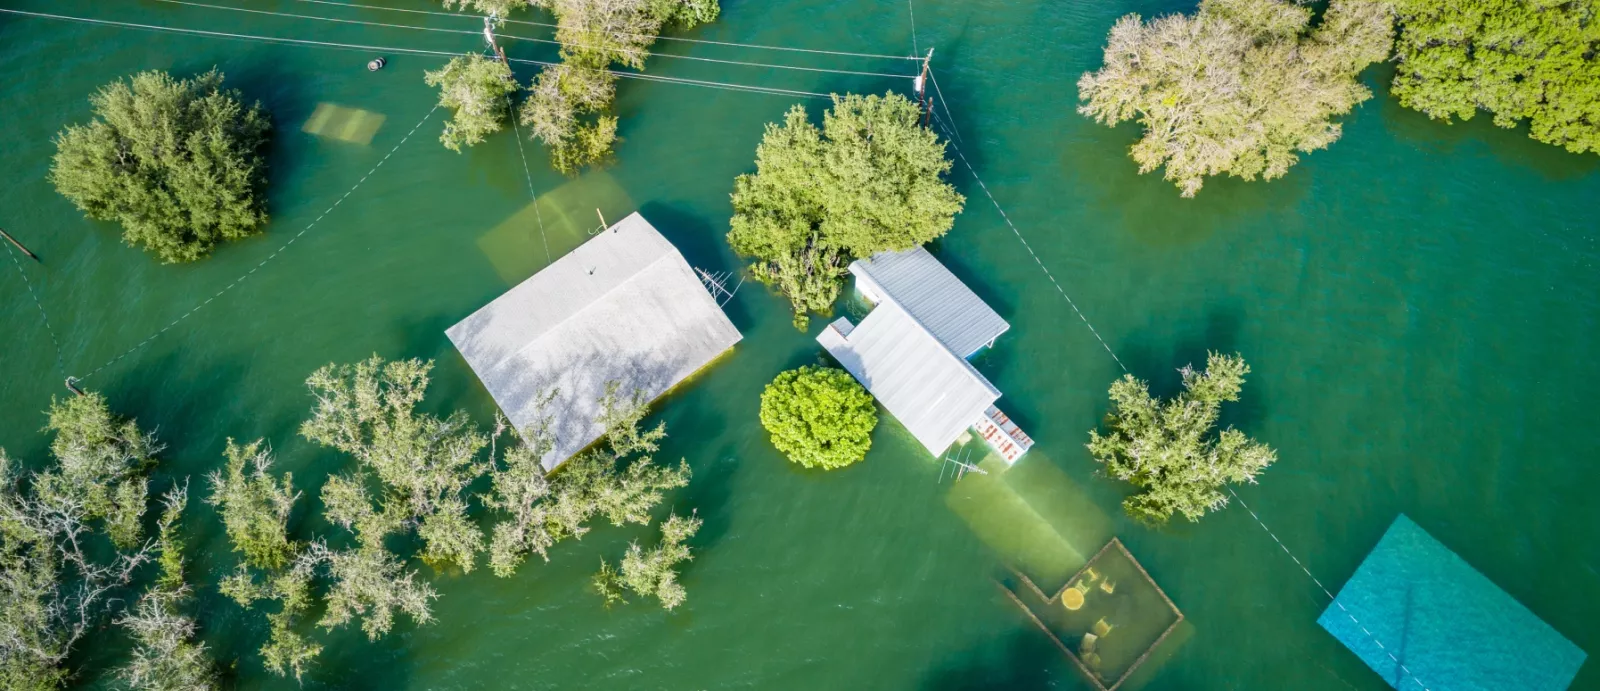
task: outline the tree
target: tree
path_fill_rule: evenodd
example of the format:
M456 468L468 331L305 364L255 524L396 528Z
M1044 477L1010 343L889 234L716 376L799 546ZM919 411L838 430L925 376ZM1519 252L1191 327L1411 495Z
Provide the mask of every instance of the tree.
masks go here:
M1136 119L1146 132L1130 151L1142 174L1166 166L1164 177L1177 185L1185 198L1195 196L1207 176L1229 174L1246 180L1279 178L1305 153L1325 148L1340 137L1341 126L1331 121L1372 96L1355 78L1368 65L1388 58L1393 23L1388 3L1377 0L1333 0L1319 29L1308 32L1313 10L1286 0L1203 0L1194 16L1168 15L1144 24L1136 13L1123 17L1111 28L1101 70L1084 74L1078 83L1081 113L1109 126Z
M483 14L498 17L501 22L513 11L530 7L535 0L443 0L444 7L448 9L473 10Z
M309 546L314 559L327 565L333 585L327 597L327 609L319 625L331 629L347 623L358 615L362 617L362 630L374 641L391 630L396 609L420 624L432 621L430 602L438 596L427 584L416 581L416 572L406 570L400 559L385 548L384 540L403 526L408 519L406 507L393 501L380 508L375 508L360 479L333 475L324 486L322 496L327 518L355 534L358 545L353 549L333 550L320 541Z
M809 366L780 373L765 389L761 397L760 418L775 447L792 461L808 468L836 469L856 463L864 458L871 445L870 435L878 420L872 396L843 369Z
M1206 513L1226 506L1228 499L1220 490L1229 482L1255 482L1256 475L1277 460L1273 449L1230 427L1213 437L1222 402L1237 402L1248 367L1241 357L1209 353L1205 372L1196 372L1189 365L1181 369L1184 391L1166 403L1149 395L1147 383L1126 375L1109 388L1113 408L1106 418L1107 435L1091 429L1088 449L1106 473L1142 490L1124 501L1123 508L1131 517L1150 525L1162 525L1176 512L1195 522Z
M1496 125L1509 128L1528 120L1531 138L1579 153L1600 150L1600 18L1600 6L1591 0L1552 2L1532 0L1501 0L1494 2L1467 0L1396 0L1401 29L1396 46L1399 63L1392 90L1402 105L1441 120L1471 119L1479 108L1490 112Z
M322 650L295 629L312 603L311 582L319 562L311 552L288 538L287 522L300 495L294 491L291 474L275 477L269 473L272 460L261 439L242 447L229 438L225 452L227 467L210 475L212 494L207 501L217 507L234 552L244 557L234 574L223 579L219 590L248 610L261 600L277 600L280 610L268 614L269 640L260 650L267 668L280 675L293 674L297 680ZM265 572L258 584L255 571Z
M510 97L519 87L508 65L497 60L489 59L478 53L470 53L464 56L454 57L443 69L425 72L425 83L440 89L440 106L450 108L454 113L452 121L447 123L441 137L441 142L450 149L459 153L464 146L471 146L483 141L486 136L500 130L510 110Z
M328 365L316 371L306 382L317 399L310 418L301 426L301 434L308 439L349 454L383 487L382 514L397 516L405 527L415 527L424 543L423 559L436 566L453 564L470 573L483 541L482 532L467 518L466 488L490 466L477 457L490 440L471 423L463 410L442 419L414 411L424 397L432 364L414 360L387 362L377 356L355 365ZM358 486L366 480L352 479Z
M58 190L91 219L120 222L129 245L140 245L168 263L193 261L208 255L221 241L240 239L257 233L267 220L263 195L266 183L262 153L271 125L259 104L246 109L238 92L222 90L223 75L215 69L191 80L178 80L161 71L148 71L103 87L90 98L96 117L87 125L70 125L56 137L57 151L49 177Z
M657 465L652 457L665 433L664 425L642 430L641 423L648 410L642 396L620 397L617 383L611 383L600 401L602 411L598 419L606 430L602 444L567 461L552 478L547 479L540 461L551 446L548 425L540 423L523 430L523 443L506 451L504 465L491 471L494 491L484 497L484 504L501 512L505 517L495 525L490 550L490 563L497 576L510 576L531 552L548 561L548 550L562 539L580 538L589 531L588 522L597 515L606 517L613 525L649 524L651 510L661 502L666 491L687 485L690 469L682 461L675 467Z
M592 586L608 605L625 601L622 593L624 589L643 597L655 596L664 608L670 611L686 601L686 593L674 568L678 563L693 559L689 548L685 543L701 528L702 522L698 517L682 518L673 513L662 525L662 542L655 548L646 553L637 542L631 543L621 562L620 571L602 559L600 571L593 577Z
M147 472L154 464L155 455L163 448L153 435L144 433L134 421L119 418L112 413L104 397L96 392L59 401L53 399L46 429L57 434L50 448L57 463L55 467L35 477L34 488L41 501L50 505L80 505L84 520L104 519L109 537L118 548L127 549L137 546L141 536L140 521L144 512L147 493Z
M194 641L196 626L193 618L183 614L182 607L191 600L191 592L185 581L182 539L177 533L177 524L187 503L187 483L171 489L163 498L164 510L158 525L157 552L161 573L155 585L140 598L134 610L120 618L119 623L128 630L134 644L131 659L117 674L130 689L155 691L202 691L217 688L215 667L203 644Z
M797 328L805 329L809 313L828 314L841 286L849 260L920 246L946 233L966 200L940 177L950 169L943 141L922 125L919 105L893 93L883 96L836 95L820 130L808 120L805 109L798 105L789 110L782 125L768 124L756 156L757 173L738 176L732 196L734 211L728 241L737 254L752 258L751 274L791 300Z
M142 565L150 562L155 546L139 537L147 484L145 475L161 445L133 422L113 415L102 396L92 394L52 403L47 429L57 434L50 447L55 461L43 470L23 476L16 463L0 449L0 688L39 690L57 689L69 677L64 665L75 644L110 613Z
M276 479L268 473L272 461L270 451L263 448L263 439L241 447L228 438L225 454L227 461L225 469L209 475L212 491L207 502L217 507L235 551L243 555L246 564L257 569L276 570L284 567L293 559L295 548L287 536L287 522L299 493L294 491L290 473Z
M615 77L608 69L613 62L642 71L651 46L663 28L671 23L686 29L715 20L719 12L718 0L470 0L481 11L507 12L530 3L551 11L557 19L556 35L563 64L545 68L534 81L520 114L521 122L530 128L530 137L543 143L550 151L552 166L564 173L572 174L609 156L616 141L617 119L609 113L615 94ZM455 2L465 5L469 0L446 0L447 6Z

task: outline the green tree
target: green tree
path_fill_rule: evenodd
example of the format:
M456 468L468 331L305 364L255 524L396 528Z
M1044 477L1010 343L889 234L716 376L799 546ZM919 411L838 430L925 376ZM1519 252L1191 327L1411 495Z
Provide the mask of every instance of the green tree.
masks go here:
M693 559L689 548L685 543L701 528L702 522L698 517L683 518L674 513L661 525L662 539L658 546L647 552L636 542L631 543L620 564L620 571L602 559L600 571L592 579L592 587L609 604L624 602L623 589L644 597L656 597L664 608L670 611L686 601L686 591L678 580L678 575L674 568L678 563Z
M168 492L163 498L164 510L158 524L157 559L161 572L156 584L140 598L134 609L118 620L134 640L130 661L117 671L117 676L131 689L155 691L200 691L217 688L216 670L204 644L195 640L196 624L194 619L183 613L183 607L192 601L191 592L184 579L183 543L177 532L177 524L187 503L187 483Z
M580 538L589 531L588 522L596 516L603 516L615 526L650 523L650 511L663 500L665 492L687 485L690 477L689 467L681 461L676 467L655 464L653 455L666 432L663 424L646 430L640 426L649 409L641 396L622 397L615 383L611 383L600 402L602 411L598 419L606 430L601 444L565 462L548 480L540 463L551 444L546 425L535 425L523 431L523 443L506 451L504 465L491 471L492 491L483 502L504 516L495 526L490 549L490 566L498 576L510 576L531 552L548 561L548 550L562 539Z
M943 141L921 124L920 106L893 93L883 96L836 95L820 130L808 120L805 109L798 105L789 110L782 125L769 123L756 153L756 173L738 176L732 196L734 210L728 240L735 252L752 259L751 274L790 299L797 328L805 329L809 313L830 314L850 260L868 257L879 252L916 248L946 233L966 200L940 177L950 169Z
M56 434L51 446L53 461L40 471L26 474L0 449L0 688L44 691L62 686L70 675L64 664L76 643L105 620L142 566L150 561L156 546L140 538L147 484L145 475L161 447L152 435L141 431L135 422L114 416L101 395L93 394L52 402L47 429ZM170 520L163 522L162 544L170 544Z
M88 520L103 519L109 536L118 548L127 549L135 547L141 539L140 521L145 511L148 481L146 476L162 446L153 435L141 431L135 421L120 418L113 414L103 395L92 393L52 401L46 429L57 434L50 447L57 465L34 478L34 490L47 505L73 504L81 507L83 517Z
M1341 136L1341 126L1331 120L1372 96L1356 77L1368 65L1388 58L1393 24L1389 3L1376 0L1333 0L1319 28L1309 31L1312 9L1286 0L1203 0L1194 16L1168 15L1145 24L1136 13L1123 17L1111 28L1101 70L1084 74L1079 82L1080 112L1108 126L1136 119L1146 132L1130 151L1142 174L1165 165L1165 176L1189 198L1201 189L1205 177L1226 174L1247 180L1279 178L1306 153L1325 148Z
M313 603L311 584L320 560L310 549L289 539L287 524L300 493L294 491L291 474L275 477L269 473L273 460L261 439L241 447L229 438L225 452L227 467L210 475L212 494L207 501L217 507L234 552L244 557L234 573L221 581L219 590L248 610L263 600L279 602L278 611L268 613L269 638L260 651L266 667L278 675L292 675L298 680L322 649L298 631L299 624ZM255 574L262 571L260 583Z
M519 87L508 65L477 53L454 57L443 69L425 72L425 83L440 89L439 105L451 109L455 115L442 132L441 142L448 148L459 153L465 147L482 142L486 136L500 130L511 110L510 97Z
M551 11L555 17L562 64L546 68L535 80L520 113L521 122L530 128L530 136L549 148L552 166L568 175L608 157L616 141L617 118L609 113L615 94L615 77L608 69L614 62L642 72L651 47L665 26L674 25L686 29L715 20L719 12L718 0L531 0L531 4ZM481 11L506 12L529 3L521 0L470 0ZM468 0L445 0L465 4Z
M322 496L326 518L355 534L358 545L352 549L334 550L319 542L311 544L312 553L327 566L333 584L327 596L327 609L320 623L325 628L335 628L361 616L363 630L373 641L390 631L396 611L405 613L420 625L432 621L430 602L438 596L429 585L417 580L416 572L405 569L404 563L384 546L385 540L402 528L408 518L405 506L392 502L376 508L361 479L335 475L324 485Z
M443 419L414 411L425 395L432 363L414 360L387 362L377 356L355 365L328 365L314 372L306 383L318 401L300 431L303 437L351 455L383 488L380 514L397 516L401 527L414 527L424 543L423 559L437 566L453 564L470 573L483 542L483 534L467 516L466 488L491 465L478 457L490 440L472 424L466 413L459 410ZM351 481L359 486L367 480L354 477Z
M1471 119L1479 108L1490 112L1496 125L1509 128L1529 121L1531 138L1576 152L1600 151L1600 4L1590 0L1559 2L1528 0L1395 0L1401 27L1396 46L1399 63L1392 90L1402 105L1441 120Z
M271 124L259 104L246 109L236 91L222 91L223 74L214 70L190 80L178 80L163 72L151 71L105 86L90 98L96 117L87 125L70 125L56 137L57 151L49 177L59 191L92 219L121 223L127 244L142 246L167 263L192 261L208 255L221 241L240 239L257 233L267 220L264 201L265 167L262 154Z
M1223 402L1235 402L1250 369L1241 357L1210 353L1205 372L1196 372L1189 365L1181 369L1184 391L1166 403L1149 395L1147 383L1126 375L1109 388L1113 407L1106 419L1107 435L1091 429L1088 450L1108 475L1134 485L1141 491L1125 500L1123 506L1128 515L1149 525L1162 525L1176 512L1195 522L1206 513L1226 506L1228 499L1221 490L1230 482L1254 482L1257 475L1277 459L1274 450L1231 427L1213 436Z
M843 369L809 366L780 373L765 389L761 397L760 418L775 447L792 461L808 468L836 469L853 464L863 459L871 445L870 435L878 420L872 396Z
M272 463L270 451L263 448L263 439L241 447L228 438L225 454L227 461L225 469L213 472L209 477L212 489L208 502L217 508L235 550L243 556L247 565L256 569L275 570L283 568L293 559L295 548L287 536L287 522L298 495L294 490L290 473L278 479L268 473Z

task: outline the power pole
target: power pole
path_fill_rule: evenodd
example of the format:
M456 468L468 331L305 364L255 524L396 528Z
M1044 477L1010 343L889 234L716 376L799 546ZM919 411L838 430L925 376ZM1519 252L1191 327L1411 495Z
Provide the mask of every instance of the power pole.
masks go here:
M486 42L490 48L499 58L502 63L509 65L504 52L498 45L493 32L493 27L495 22L498 18L496 14L492 14L484 18L484 29L483 31Z
M931 60L935 49L931 46L923 62L921 72L914 80L914 86L919 101L923 106L925 110L924 126L926 127L931 113L931 99L928 95L927 90Z
M42 263L41 259L2 229L0 229L0 238L1 236L30 258L37 262Z

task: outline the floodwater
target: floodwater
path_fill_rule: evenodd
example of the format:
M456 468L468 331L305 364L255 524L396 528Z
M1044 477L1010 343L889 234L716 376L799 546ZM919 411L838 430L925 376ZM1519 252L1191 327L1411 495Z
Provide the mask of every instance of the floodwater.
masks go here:
M818 345L793 329L782 301L748 282L726 309L746 337L734 353L658 408L672 435L661 455L690 461L696 479L668 503L706 519L684 574L690 600L674 614L642 602L606 611L586 583L597 564L653 530L602 528L509 578L424 571L439 591L436 623L368 643L356 629L317 635L327 648L305 688L666 688L1082 689L1088 684L996 587L1007 565L1062 575L1117 535L1187 617L1131 684L1152 689L1385 689L1385 684L1314 622L1328 599L1242 506L1154 532L1121 516L1122 486L1097 476L1083 445L1121 363L1165 393L1176 388L1176 368L1212 349L1243 353L1255 371L1226 420L1279 449L1281 461L1239 494L1321 582L1337 590L1398 514L1405 513L1584 650L1600 651L1600 444L1597 440L1600 156L1574 156L1479 120L1449 127L1400 108L1386 93L1383 67L1366 75L1378 95L1344 120L1344 139L1271 183L1214 180L1192 201L1126 158L1137 129L1101 127L1074 113L1076 78L1097 65L1104 34L1120 14L1192 10L1192 2L916 2L916 45L936 48L935 71L967 156L1038 256L1104 340L1103 347L959 163L951 178L970 201L934 252L1014 325L977 364L1005 394L1000 404L1039 444L1013 471L953 480L891 421L881 424L866 462L831 474L792 469L766 442L755 415L760 389L778 370L819 360ZM475 50L474 35L375 27L130 0L8 0L8 8L204 30L386 47L350 51L0 15L1 225L42 255L43 266L0 259L0 442L14 457L43 458L42 411L72 373L167 441L159 482L217 468L226 438L267 438L305 495L293 524L301 538L329 531L312 510L322 480L350 462L294 435L310 403L302 381L316 366L377 355L437 359L429 409L466 408L487 425L493 404L441 332L584 237L594 215L642 211L700 268L733 272L739 265L724 243L732 178L750 169L763 126L802 98L627 79L618 85L622 143L612 166L573 180L552 173L537 145L524 145L536 206L511 132L458 156L435 142L443 121L420 74L444 59L392 49ZM55 131L87 118L94 87L142 68L194 73L214 66L273 113L269 229L192 266L164 266L120 243L115 227L86 221L45 182ZM906 3L896 0L725 0L722 20L693 34L711 40L902 55L913 50ZM195 501L188 515L202 634L239 688L295 688L264 671L256 654L266 622L216 594L215 584L234 564L211 508ZM815 92L906 90L905 79L749 67L657 57L648 74ZM672 54L883 73L910 73L909 62L678 43L660 46ZM250 9L476 31L474 20L253 0ZM90 687L123 655L123 640L101 631L72 662ZM551 45L507 40L513 58L549 59ZM1588 663L1573 688L1600 688L1600 670ZM505 33L548 38L548 28L522 25ZM381 51L390 65L372 74L363 65Z

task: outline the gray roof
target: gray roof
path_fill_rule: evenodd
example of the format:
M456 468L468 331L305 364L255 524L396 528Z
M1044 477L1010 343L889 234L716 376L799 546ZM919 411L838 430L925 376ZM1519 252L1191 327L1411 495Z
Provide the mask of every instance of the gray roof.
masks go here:
M639 389L648 400L658 397L742 339L681 254L641 216L635 212L445 331L514 426L525 432L546 418L556 445L541 461L550 470L597 439L604 431L595 421L606 382L619 381L624 393ZM548 406L539 406L542 394L556 392Z
M899 305L948 348L961 357L969 357L1008 329L1010 325L926 250L919 247L908 251L879 253L870 258L853 262L849 268L861 283L885 300Z
M824 329L817 339L933 455L941 454L1002 394L964 359L955 355L927 329L897 304L883 303L852 329L843 317Z

